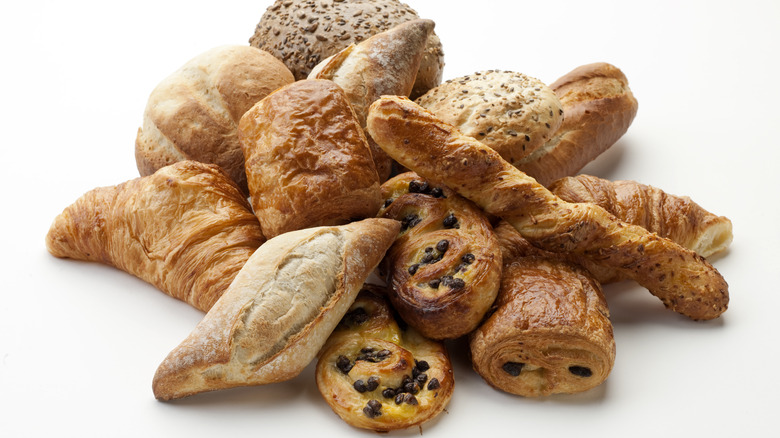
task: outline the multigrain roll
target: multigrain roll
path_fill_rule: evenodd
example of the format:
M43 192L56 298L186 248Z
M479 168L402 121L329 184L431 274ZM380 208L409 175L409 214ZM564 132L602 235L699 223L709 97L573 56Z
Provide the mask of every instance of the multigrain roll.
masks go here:
M559 128L563 120L563 110L560 102L553 90L539 80L520 73L510 71L488 70L449 80L417 99L417 103L435 114L442 120L458 128L460 132L476 139L495 150L506 160L514 165L545 144Z
M359 42L402 23L420 18L412 8L397 0L352 0L348 1L328 0L276 0L265 12L256 27L254 35L249 40L250 45L270 52L285 63L297 80L306 78L317 64L351 44ZM411 96L415 98L441 82L444 63L444 55L439 37L431 32Z
M252 206L268 238L287 232L308 227L344 224L351 221L375 216L381 205L380 182L364 132L342 89L330 80L301 80L282 88L259 102L246 113L239 124L239 136L246 161L245 165Z
M237 125L242 115L258 101L280 87L291 83L294 79L290 71L277 59L268 53L252 47L242 46L220 46L207 51L193 58L172 74L159 83L150 95L144 114L142 126L138 129L135 147L136 163L141 176L146 176L167 165L184 160L192 160L218 165L237 183L244 193L248 193L244 165L244 160L237 136Z

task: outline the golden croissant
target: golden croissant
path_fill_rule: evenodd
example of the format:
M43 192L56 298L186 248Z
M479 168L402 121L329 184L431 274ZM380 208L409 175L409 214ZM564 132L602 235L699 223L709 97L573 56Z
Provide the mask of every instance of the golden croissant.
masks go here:
M151 175L134 179L118 185L93 189L85 194L56 217L46 237L46 244L50 253L58 257L101 262L125 271L150 283L167 294L206 312L217 301L249 257L265 240L258 221L238 187L218 166L192 161L183 161L160 169Z

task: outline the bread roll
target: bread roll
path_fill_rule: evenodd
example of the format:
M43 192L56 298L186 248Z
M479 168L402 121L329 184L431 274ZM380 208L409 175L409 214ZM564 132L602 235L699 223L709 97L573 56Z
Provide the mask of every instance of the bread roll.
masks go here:
M452 396L454 385L452 365L444 344L426 339L412 328L400 328L387 301L383 297L383 292L379 286L366 285L321 350L316 369L316 382L320 393L335 413L351 426L382 432L418 426L433 418L444 410Z
M284 234L269 240L248 260L225 293L184 341L167 356L155 373L153 387L155 397L161 400L175 399L203 392L239 386L259 385L287 380L296 376L310 363L354 301L366 278L378 264L400 229L398 222L386 219L368 219L341 226L310 228Z
M403 23L386 31L377 34L355 45L351 45L317 65L309 75L309 79L330 79L343 89L359 120L361 127L365 127L365 122L370 104L383 95L399 95L408 97L412 89L428 38L434 27L433 21L417 19ZM367 136L380 181L385 181L391 174L392 160Z
M434 114L404 98L385 96L372 105L366 128L378 144L394 159L434 183L448 186L486 211L507 221L536 246L552 252L569 252L588 258L593 262L617 270L645 287L669 308L695 320L714 319L727 309L729 299L727 283L718 271L698 254L641 227L623 222L595 204L565 202L536 181L507 162L495 151L438 119Z
M559 128L564 118L561 102L553 91L541 81L517 72L493 70L488 70L446 81L416 100L418 104L432 112L443 121L454 126L462 133L478 140L497 151L503 158L514 165L545 144Z
M358 43L374 35L388 30L402 23L420 18L412 8L397 0L359 0L343 1L321 0L276 0L265 12L256 27L254 35L249 40L250 45L268 51L284 62L298 80L305 79L316 65L353 43ZM413 98L424 93L441 82L444 63L444 57L441 42L433 31L429 37L411 94Z
M445 187L435 187L411 171L390 179L381 186L385 204L378 215L402 221L401 233L387 254L383 266L389 287L388 298L403 319L424 336L433 339L454 339L467 334L476 328L492 304L498 291L501 275L501 252L490 223L484 213L472 203Z
M375 216L381 204L379 180L364 133L342 89L330 80L302 80L286 86L261 100L244 115L239 124L239 136L245 158L245 165L252 206L268 238L290 231L315 226L344 224L352 220Z
M54 256L101 262L125 271L150 283L162 291L203 311L208 311L224 292L247 260L265 240L258 222L245 198L236 185L218 166L192 161L182 161L160 169L152 175L135 179L116 186L99 188L89 191L61 213L54 221L46 237L47 248Z
M545 145L515 164L518 168L544 185L563 177L575 175L587 164L609 148L626 133L638 110L638 103L628 85L628 80L621 70L614 66L606 63L594 63L578 67L555 81L550 87L560 99L564 113L564 121L553 137Z
M242 115L258 101L276 89L293 81L293 76L281 62L266 52L248 46L222 46L207 51L190 60L179 69L159 83L149 96L141 127L138 131L135 146L135 153L138 170L142 176L150 175L161 167L187 159L220 165L244 192L248 193L244 169L243 156L237 137L237 125Z

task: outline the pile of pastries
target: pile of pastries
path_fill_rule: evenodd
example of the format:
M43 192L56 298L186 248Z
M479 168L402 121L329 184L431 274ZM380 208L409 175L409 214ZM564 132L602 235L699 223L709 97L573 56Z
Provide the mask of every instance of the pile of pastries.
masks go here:
M638 109L624 73L606 62L579 66L549 86L520 72L485 70L443 82L443 50L432 20L419 18L414 10L396 0L276 0L263 15L248 46L220 46L202 53L162 80L151 93L135 143L139 178L87 192L56 217L45 240L53 256L103 262L143 279L168 294L206 312L202 320L162 362L153 377L154 397L169 400L230 387L268 384L292 379L316 359L316 383L325 401L347 424L380 432L421 425L443 411L454 392L454 377L447 347L467 345L474 371L497 390L528 397L588 391L606 380L615 362L615 340L602 284L623 280L637 281L671 310L698 321L716 318L728 308L728 285L706 258L725 249L731 243L731 223L686 198L634 181L611 181L577 173L626 133Z

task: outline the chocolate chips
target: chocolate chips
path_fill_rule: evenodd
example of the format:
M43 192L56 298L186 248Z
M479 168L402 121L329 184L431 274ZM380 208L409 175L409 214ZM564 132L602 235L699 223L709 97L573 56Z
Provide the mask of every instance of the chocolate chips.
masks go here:
M433 378L428 382L427 389L430 390L435 390L440 388L442 386L437 378Z
M342 373L347 374L349 373L353 366L353 363L345 356L341 355L337 358L336 362L336 366Z
M419 224L422 220L418 215L414 214L407 214L401 221L401 231L404 231L415 226Z
M375 418L381 415L381 410L382 404L378 400L372 399L367 404L363 409L363 413L369 418Z
M399 387L395 388L386 387L382 392L383 397L389 399L393 399L396 404L406 403L412 405L416 405L419 403L415 395L425 388L428 390L435 390L440 388L441 384L437 378L433 378L428 381L428 376L426 372L430 367L426 361L419 361L415 360L415 365L412 370L412 374L404 376ZM424 386L427 381L428 383L427 387Z
M420 181L414 180L409 183L409 187L408 189L409 193L414 193L425 194L431 196L435 198L447 198L444 194L442 189L437 187L431 187L427 181Z
M591 369L586 367L580 366L570 366L568 369L571 374L581 377L589 377L593 374Z
M449 229L454 228L459 228L459 225L458 220L454 214L455 213L450 213L443 221L443 225L444 227Z
M501 368L508 374L514 377L519 376L525 363L511 362L506 362Z
M369 316L365 309L361 307L359 307L350 311L346 314L342 320L342 324L351 327L357 326L362 324L366 322L369 318Z

